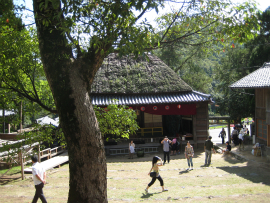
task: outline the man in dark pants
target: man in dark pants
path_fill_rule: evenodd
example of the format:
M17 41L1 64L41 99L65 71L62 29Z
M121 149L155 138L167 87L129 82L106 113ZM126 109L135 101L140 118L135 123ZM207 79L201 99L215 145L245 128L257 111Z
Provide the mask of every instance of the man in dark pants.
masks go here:
M172 141L167 138L167 136L165 136L165 137L161 142L161 144L163 144L164 157L164 161L163 165L165 165L166 159L166 155L168 159L168 164L170 161L170 150L169 145L170 145Z
M35 155L31 157L33 165L32 166L32 170L34 185L35 183L36 192L34 197L32 203L36 203L39 197L41 199L42 203L47 203L46 199L43 193L43 189L44 185L46 182L46 173L42 166L38 161L38 157Z
M209 166L211 163L211 158L212 152L211 154L211 149L213 149L213 152L216 153L213 145L213 142L211 141L212 137L210 136L209 135L208 140L206 140L204 145L205 155L205 166Z

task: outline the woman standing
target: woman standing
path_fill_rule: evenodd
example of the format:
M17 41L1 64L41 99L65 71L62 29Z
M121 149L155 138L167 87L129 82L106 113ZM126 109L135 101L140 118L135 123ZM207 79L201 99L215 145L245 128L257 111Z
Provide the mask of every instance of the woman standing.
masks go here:
M127 159L133 159L133 155L135 152L135 142L134 144L132 139L131 142L129 144L129 158Z
M190 144L188 140L187 145L185 148L185 157L187 158L187 162L189 167L187 170L193 170L193 166L192 157L194 156L194 152L193 148Z
M152 177L152 179L150 183L148 185L146 189L145 188L146 193L148 193L148 189L153 185L156 180L157 179L158 179L162 188L162 192L167 191L169 190L165 189L164 190L164 185L163 180L159 174L159 166L163 166L163 163L161 158L157 156L154 156L152 162L152 167L149 173L148 174L149 176L151 171L156 172L156 176ZM156 163L159 161L160 161L160 163Z

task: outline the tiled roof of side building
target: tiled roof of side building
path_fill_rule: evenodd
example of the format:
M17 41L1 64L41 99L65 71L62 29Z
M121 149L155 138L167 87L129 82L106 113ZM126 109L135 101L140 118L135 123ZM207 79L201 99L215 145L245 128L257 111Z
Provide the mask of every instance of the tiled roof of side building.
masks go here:
M245 89L252 88L270 88L270 62L266 62L268 63L264 63L264 65L260 68L246 76L229 86L231 88L236 88L241 89L241 88Z
M204 102L212 102L211 95L205 94L196 91L192 91L190 92L166 93L150 94L98 94L92 93L91 96L92 103L93 105L104 106L108 105L112 102L113 98L117 100L117 104L122 105L135 105L158 104L179 103L183 103Z

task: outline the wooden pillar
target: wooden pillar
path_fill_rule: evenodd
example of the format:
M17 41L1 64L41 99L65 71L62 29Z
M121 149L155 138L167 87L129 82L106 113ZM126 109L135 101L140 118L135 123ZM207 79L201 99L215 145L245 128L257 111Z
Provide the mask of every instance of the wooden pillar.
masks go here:
M10 127L11 127L9 123L8 125L8 133L10 133Z
M270 125L267 125L267 147L270 147Z
M197 115L192 115L193 127L193 136L194 146L195 144L194 148L198 148L197 140L196 129L196 124L197 126L196 122L197 124L196 119L197 121L196 116Z
M265 92L265 96L266 102L265 100L266 108L266 124L269 125L270 125L270 89L266 89Z
M230 119L228 119L228 140L230 144L231 142L231 138L230 125Z

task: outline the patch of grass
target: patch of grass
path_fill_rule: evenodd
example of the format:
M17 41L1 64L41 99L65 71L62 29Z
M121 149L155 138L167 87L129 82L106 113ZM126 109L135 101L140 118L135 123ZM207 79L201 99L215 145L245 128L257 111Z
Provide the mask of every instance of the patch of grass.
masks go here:
M7 169L0 170L0 176L8 171L8 170L10 171L5 175L11 175L21 173L21 166L15 166L10 169L11 170Z
M228 125L224 125L220 126L217 126L209 127L209 129L220 129L228 127L226 126Z

